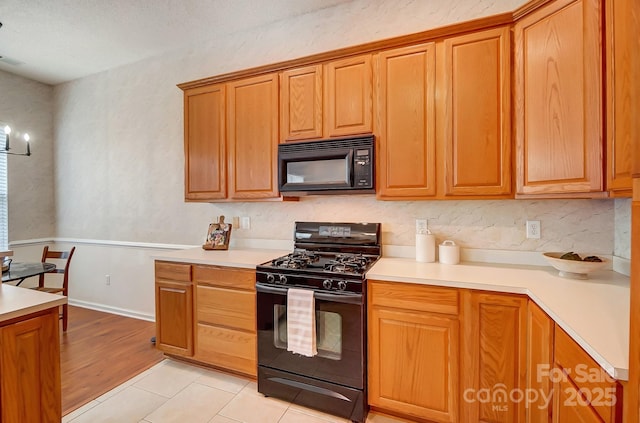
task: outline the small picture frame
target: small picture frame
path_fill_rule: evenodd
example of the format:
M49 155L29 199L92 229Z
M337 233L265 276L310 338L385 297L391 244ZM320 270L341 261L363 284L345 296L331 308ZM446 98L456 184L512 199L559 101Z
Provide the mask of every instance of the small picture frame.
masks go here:
M209 227L205 243L203 244L202 248L206 250L227 250L229 244L232 227L232 225L224 222L224 216L220 216L218 222L209 224Z

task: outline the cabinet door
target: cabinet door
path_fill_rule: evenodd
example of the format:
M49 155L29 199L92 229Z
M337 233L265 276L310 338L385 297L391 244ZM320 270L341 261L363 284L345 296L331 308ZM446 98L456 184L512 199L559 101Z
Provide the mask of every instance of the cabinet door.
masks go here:
M1 379L0 383L1 421L9 423L30 422L56 423L61 421L61 393L58 309L54 308L50 313L0 328Z
M238 199L245 199L278 197L277 176L278 112L278 76L274 73L232 82L227 85L227 134L229 181L229 198Z
M404 198L427 198L436 195L435 110L434 106L435 90L435 43L381 52L377 57L377 103L379 130L378 146L377 195L379 199Z
M602 94L601 23L600 0L557 0L517 22L515 26L516 110L517 177L517 193L522 194L576 194L602 191L603 168L602 155Z
M511 129L510 96L511 88L509 28L503 27L446 39L442 45L444 59L440 68L438 87L441 91L438 107L437 124L439 137L438 142L444 149L445 169L444 167L445 183L444 195L449 196L507 196L511 194Z
M553 423L603 423L598 415L580 396L578 388L571 383L569 379L565 379L554 383L553 419Z
M187 89L184 94L184 109L185 131L184 137L185 161L185 200L206 200L226 198L226 159L225 136L225 88L223 84Z
M631 174L632 166L632 148L633 126L636 125L637 116L632 110L633 98L632 85L637 78L631 65L633 61L632 55L637 53L632 44L633 40L638 38L638 34L633 33L631 17L634 0L625 1L610 0L606 2L606 37L607 55L606 59L607 69L606 76L607 90L607 188L614 196L631 196L632 182Z
M257 335L253 333L200 323L197 323L197 337L198 343L197 347L196 360L255 377L257 373Z
M525 401L513 401L508 398L516 390L525 390L526 356L527 299L517 296L465 291L463 295L463 333L461 358L463 399L461 409L463 422L502 423L517 423L525 421Z
M157 348L167 353L189 357L193 355L193 290L191 282L184 282L156 279L156 344Z
M288 70L280 73L280 139L285 141L321 138L323 133L322 71L322 65L315 65L302 68Z
M621 421L622 388L617 381L608 375L569 335L556 325L554 335L554 360L557 371L554 377L554 395L569 396L560 406L575 408L588 408L605 423L616 423ZM565 393L564 388L570 390Z
M373 132L373 92L371 54L356 57L333 61L325 65L325 86L324 93L326 116L325 122L326 128L325 135L330 137L369 133Z
M527 404L526 423L549 423L552 415L552 404L547 400L551 398L552 390L551 378L549 376L553 367L553 345L554 323L552 319L533 302L529 299L527 315L527 374L526 387L529 392L536 392L536 400Z
M256 296L254 292L249 292L215 287L203 285L198 285L196 295L197 300L196 315L197 321L213 325L223 326L255 333L256 329Z
M369 401L371 405L411 416L439 422L457 422L458 382L458 320L440 315L410 311L373 307L370 313L369 346Z

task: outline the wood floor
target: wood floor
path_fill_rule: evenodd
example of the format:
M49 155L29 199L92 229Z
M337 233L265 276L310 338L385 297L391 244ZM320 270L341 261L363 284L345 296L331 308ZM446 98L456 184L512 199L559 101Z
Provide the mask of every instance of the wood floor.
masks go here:
M61 332L61 371L62 393L62 411L64 415L87 403L162 360L164 355L150 342L150 338L155 335L155 323L120 316L77 307L69 306L69 314L68 329L66 333Z

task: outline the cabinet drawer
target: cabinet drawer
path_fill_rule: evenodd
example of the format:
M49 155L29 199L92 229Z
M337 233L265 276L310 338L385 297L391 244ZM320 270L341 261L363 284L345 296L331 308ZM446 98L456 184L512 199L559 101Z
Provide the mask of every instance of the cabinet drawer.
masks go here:
M458 291L454 289L427 286L412 284L408 284L393 282L384 282L371 280L369 283L369 297L371 305L399 308L418 311L422 311L457 315L459 311L459 302Z
M254 292L239 291L222 288L198 285L196 293L197 309L197 322L217 325L254 332L256 324L255 311L256 301Z
M197 342L195 359L207 363L226 369L243 373L255 377L257 372L256 335L241 331L217 327L199 323L197 326Z
M622 387L599 366L566 332L556 325L555 330L555 363L568 373L568 377L578 390L584 393L587 401L593 401L590 405L606 423L616 422L616 405L610 405L613 401L620 406L622 398Z
M165 279L177 281L191 282L191 265L187 264L175 263L163 262L155 261L155 273L156 279Z
M200 284L205 284L224 287L249 290L255 290L256 276L254 270L248 270L244 269L209 266L193 265L193 279Z

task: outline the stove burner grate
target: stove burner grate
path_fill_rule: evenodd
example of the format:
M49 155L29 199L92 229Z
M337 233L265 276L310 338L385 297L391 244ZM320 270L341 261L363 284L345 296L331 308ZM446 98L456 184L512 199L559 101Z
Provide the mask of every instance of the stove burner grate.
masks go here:
M294 252L285 256L272 260L272 265L276 267L284 268L297 269L302 269L307 267L311 264L316 262L320 259L316 254L309 252Z

